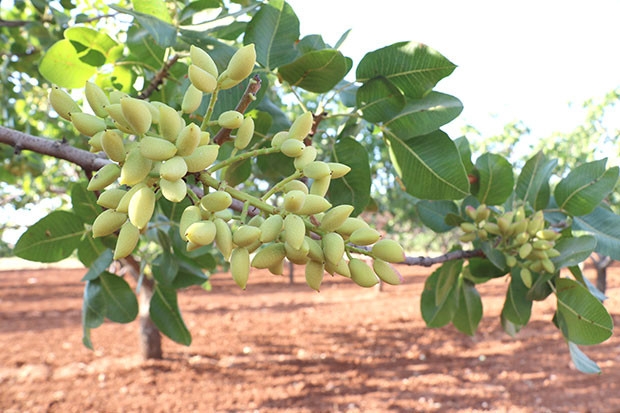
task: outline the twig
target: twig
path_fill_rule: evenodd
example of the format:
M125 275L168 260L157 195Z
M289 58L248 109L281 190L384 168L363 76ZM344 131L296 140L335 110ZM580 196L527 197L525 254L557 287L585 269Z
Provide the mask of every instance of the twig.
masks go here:
M237 112L244 113L247 109L250 104L256 100L256 95L260 89L261 85L261 80L259 76L255 75L250 81L242 97L237 105L235 109ZM216 134L213 139L213 143L220 145L227 141L231 139L230 136L231 129L221 128Z
M180 57L177 53L170 58L156 74L149 84L137 97L141 99L146 99L161 86L165 79L168 75L170 68L177 62Z
M66 143L67 142L33 136L25 133L0 126L0 143L4 143L14 147L16 152L23 150L30 150L42 154L69 161L81 167L87 171L91 171L98 170L110 161L88 151L76 148Z
M8 20L0 19L0 27L21 27L26 25L30 23L34 23L33 21L15 20Z
M458 251L452 251L437 257L425 257L421 256L417 257L406 257L404 264L413 266L413 265L429 267L439 263L443 263L448 261L481 257L485 256L482 250L460 250Z

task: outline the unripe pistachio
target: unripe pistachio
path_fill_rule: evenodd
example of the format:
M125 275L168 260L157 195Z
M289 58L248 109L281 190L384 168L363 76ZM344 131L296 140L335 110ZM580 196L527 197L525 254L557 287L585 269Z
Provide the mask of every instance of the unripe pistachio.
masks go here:
M129 219L131 223L141 230L146 227L152 216L154 211L156 198L152 189L148 187L143 187L134 194L129 201L128 212Z
M196 149L200 141L200 129L195 123L191 123L184 127L179 134L176 141L177 153L178 156L188 156L192 154Z
M345 246L344 241L341 235L337 233L333 232L327 234L323 236L322 241L322 247L324 259L331 264L336 265L342 258L345 251Z
M327 176L319 179L314 179L311 185L310 189L310 193L314 195L322 196L326 195L329 189L331 181L331 176Z
M525 268L521 268L520 272L520 276L523 283L527 288L531 288L533 280L532 279L532 275L529 269Z
M314 161L306 165L303 169L303 174L309 178L314 179L319 179L331 176L331 171L327 163L320 161Z
M120 200L116 208L117 212L127 213L128 211L129 203L134 194L143 187L147 187L146 183L141 182L130 188Z
M544 229L542 230L541 230L536 233L536 237L541 238L539 239L550 241L554 241L561 237L561 234L551 229Z
M191 44L190 49L190 56L192 64L193 64L212 75L213 77L218 78L218 71L217 67L215 63L208 53L202 49Z
M231 209L227 209L213 213L213 217L220 218L226 222L230 221L233 218L234 214L232 210Z
M119 182L124 185L134 186L144 180L148 175L152 166L152 161L142 156L139 148L134 148L128 152L125 162L122 167Z
M328 162L328 166L329 166L332 173L331 172L331 177L332 179L336 179L346 175L351 169L349 166L341 163L333 162Z
M351 275L352 280L357 284L363 287L368 288L373 286L377 284L380 280L378 276L374 272L365 262L361 260L356 258L352 258L349 262L349 268Z
M520 248L519 247L518 254L521 259L524 259L529 256L533 249L532 244L528 243L524 243Z
M308 256L311 260L319 262L324 262L324 256L322 248L319 242L307 236L305 238L305 242L308 244L309 248L308 252Z
M105 188L116 180L120 176L121 172L121 168L117 164L113 163L110 163L105 165L95 173L95 174L91 179L87 187L87 190L92 191L97 191L101 190Z
M287 242L284 243L286 255L287 259L291 262L295 264L301 265L305 265L309 260L308 254L309 252L309 244L304 240L299 250L294 248Z
M368 245L373 244L381 238L381 234L373 228L361 228L356 230L350 235L349 242L358 245Z
M260 227L263 223L265 220L263 216L259 215L254 215L246 224L252 226L261 228Z
M104 120L94 115L89 114L81 112L72 112L71 115L71 121L77 130L81 133L87 136L91 136L91 137L97 133L106 129L106 124Z
M459 226L463 232L464 231L466 233L470 233L475 232L478 228L475 224L468 222L462 222Z
M123 196L128 192L124 189L116 188L112 188L101 193L97 200L97 204L105 208L111 209L115 209L118 205Z
M298 190L302 191L306 194L310 193L309 192L308 188L305 183L299 180L293 180L288 182L284 185L283 190L285 193L294 190Z
M391 265L385 261L376 258L373 262L373 269L377 276L384 282L391 285L398 285L402 283L403 279L400 273Z
M231 256L230 263L230 270L234 281L240 288L245 289L248 281L250 268L250 262L249 253L247 249L243 247L233 249Z
M171 142L176 142L177 138L185 126L185 122L184 120L175 109L167 105L159 105L159 116L160 120L159 125L159 131L162 137Z
M283 219L281 215L275 214L277 215L272 215L265 220L260 226L261 230L260 241L266 243L273 241L278 237L282 230L283 226Z
M92 82L88 81L87 80L84 93L89 105L97 117L105 118L108 116L108 112L105 110L105 106L110 104L109 100L106 94L99 86Z
M122 108L120 103L111 103L103 108L108 114L109 117L113 120L115 124L120 126L119 129L126 133L134 133L132 129L130 128L129 124L125 118L123 114Z
M405 254L403 249L400 244L393 240L388 239L384 239L377 242L372 248L372 253L375 257L391 263L399 263L405 261Z
M195 87L193 84L190 84L187 90L185 91L181 106L183 113L192 113L198 109L202 101L203 96L203 92Z
M310 288L314 289L318 292L323 279L324 273L324 267L323 263L318 262L314 261L310 261L306 264L305 271L305 276L306 282Z
M99 132L98 132L94 135L88 140L88 144L90 145L89 151L92 153L96 153L102 151L103 149L101 145L101 138L103 134L106 131L101 131Z
M551 248L545 251L547 258L553 258L557 257L561 255L560 251L554 248Z
M284 260L282 260L272 266L268 268L269 272L274 275L283 275L284 271Z
M202 171L213 164L217 158L219 150L219 145L206 145L197 147L192 154L184 157L184 159L187 165L188 172L193 173Z
M214 222L216 229L215 243L218 249L226 260L230 259L230 256L233 248L232 233L230 228L228 224L221 218L215 218L213 222Z
M229 110L222 113L218 118L218 123L222 128L229 129L236 129L240 127L244 119L243 114L237 111L233 110Z
M120 228L127 220L127 214L117 212L111 209L108 209L99 214L93 223L92 228L92 234L94 238L105 236L111 234Z
M179 179L171 181L163 178L159 180L159 184L162 194L165 198L171 202L178 203L182 201L186 197L187 193L187 185L183 179Z
M224 191L218 191L207 194L202 198L200 203L201 207L208 211L215 212L223 210L228 208L232 203L232 198L230 194Z
M332 204L328 201L322 196L311 194L307 194L309 195L305 195L305 199L303 205L297 212L300 215L314 215L325 211L332 207Z
M202 246L211 244L215 239L216 234L217 230L214 221L202 220L197 222L192 223L187 229L185 233L186 238L191 242Z
M505 236L509 236L510 234L510 221L504 216L502 216L497 219L497 224L499 228L500 233Z
M289 138L299 140L303 140L311 131L314 120L312 113L307 110L305 113L295 119L289 130Z
M541 250L547 250L553 247L554 243L551 241L541 240L537 240L532 243L533 248Z
M459 237L459 241L464 243L473 241L477 238L477 234L475 232L473 233L468 233L464 234Z
M118 162L123 162L126 156L125 147L122 139L122 135L114 130L105 130L101 137L101 144L102 148L111 160Z
M201 146L203 146L209 144L210 140L210 133L205 131L201 131L200 136L199 148Z
M163 161L171 158L177 153L177 147L172 142L158 137L146 136L140 140L139 146L141 155L146 158L155 161Z
M255 268L260 269L270 268L274 266L279 262L282 262L286 256L285 247L283 243L272 243L265 246L259 250L252 260L251 266Z
M255 127L253 118L248 116L244 118L237 132L237 135L234 141L235 148L241 150L246 148L250 142L254 134L254 127Z
M321 221L319 228L325 231L333 231L341 226L354 210L354 207L350 205L339 205L327 211Z
M515 266L517 263L517 258L511 255L505 255L505 257L506 265L511 268Z
M130 255L135 248L139 240L140 234L140 230L136 227L130 222L125 222L122 226L119 233L114 252L113 259L116 260L127 257L129 255Z
M149 108L144 101L135 98L128 97L121 99L120 103L123 115L131 129L138 135L142 135L148 131L152 123L152 116Z
M181 179L187 174L188 170L187 165L185 161L182 157L178 156L174 156L168 160L163 163L160 168L160 174L161 178L171 181L175 181Z
M529 269L534 272L539 273L543 271L544 270L543 265L541 260L535 260L537 261L532 261L530 265L529 264Z
M198 222L202 219L201 214L200 208L191 204L190 206L186 207L181 216L179 223L179 232L181 237L184 241L188 241L185 234L189 226L194 223Z
M522 233L518 233L515 237L515 241L517 244L518 245L522 245L529 241L530 237L528 233L526 232L520 232Z
M294 159L294 166L296 170L303 170L303 168L311 162L315 161L317 154L317 149L313 146L305 146L302 150L301 154Z
M289 139L289 136L288 131L280 131L273 136L271 142L271 147L278 149L281 148L282 144L287 140Z
M306 232L305 224L302 218L294 214L288 214L284 220L283 227L285 232L284 237L285 241L289 243L293 249L300 249L303 243Z
M112 90L109 94L109 98L110 104L119 104L121 99L129 96L128 94L119 90Z
M213 75L194 64L191 64L188 69L188 76L193 86L199 90L205 93L212 93L216 89L217 85L217 78L213 76Z
M527 230L528 222L530 222L526 219L521 220L513 222L510 227L510 232L513 234L521 234L526 232Z
M306 197L306 194L302 191L298 190L294 190L286 193L283 198L283 206L286 211L291 212L298 212L303 205Z
M256 60L256 53L254 44L248 44L236 51L229 62L226 71L227 77L235 81L240 81L248 77L251 73L253 71Z
M475 220L477 215L477 209L471 205L467 205L465 208L465 212L468 217L473 220Z
M299 156L303 153L304 148L306 147L304 143L300 141L293 139L288 139L282 143L280 147L281 152L285 155L289 157L295 158Z
M487 232L491 234L498 235L500 234L500 230L499 225L491 222L486 222L483 227Z
M60 116L66 120L71 121L71 114L81 112L81 108L79 106L68 93L55 86L51 89L49 97L49 101L52 107L58 114Z
M553 274L555 271L555 266L552 261L548 258L546 258L541 261L543 269L548 273Z
M254 226L248 225L241 225L233 234L233 243L240 247L246 247L252 244L260 238L261 232L260 228Z

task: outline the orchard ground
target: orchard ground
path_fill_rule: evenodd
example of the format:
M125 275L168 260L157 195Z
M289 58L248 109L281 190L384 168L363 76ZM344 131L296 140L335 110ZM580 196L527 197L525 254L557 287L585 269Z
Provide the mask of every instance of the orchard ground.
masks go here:
M303 270L297 267L296 284L289 285L287 277L277 277L254 270L246 292L235 286L227 273L212 276L213 291L207 292L195 287L179 293L180 306L194 339L190 348L164 339L165 360L143 362L138 355L137 322L122 326L108 322L92 333L95 352L81 345L82 269L1 270L0 276L0 410L4 412L247 412L462 412L485 411L510 412L620 412L620 339L616 335L602 345L582 348L603 369L603 375L586 375L574 370L563 338L550 322L555 307L552 299L534 304L532 320L513 340L500 328L499 317L507 284L503 278L479 287L486 312L475 338L466 336L452 328L426 329L418 307L425 278L433 269L400 266L406 282L397 287L362 289L345 279L326 277L321 293L312 292L303 282ZM617 326L620 322L620 265L610 268L607 306ZM586 274L592 279L594 272L588 268Z

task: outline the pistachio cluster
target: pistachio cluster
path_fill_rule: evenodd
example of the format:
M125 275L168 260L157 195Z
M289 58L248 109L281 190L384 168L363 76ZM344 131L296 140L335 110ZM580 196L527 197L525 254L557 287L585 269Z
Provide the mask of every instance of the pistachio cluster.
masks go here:
M58 114L73 123L77 130L90 137L89 144L93 152L104 151L112 162L100 169L89 182L87 189L100 192L97 203L105 208L92 225L93 237L100 237L119 232L113 258L120 259L132 253L154 214L156 199L160 196L178 204L188 196L195 202L184 210L179 223L180 235L190 251L213 243L230 263L232 276L239 286L245 288L251 267L267 269L274 274L282 274L284 259L306 266L306 279L309 286L318 291L325 272L347 276L361 286L370 287L382 280L391 284L401 283L400 274L389 264L404 261L403 248L393 240L381 240L380 234L361 219L351 217L354 207L350 205L333 206L325 197L331 181L347 174L351 168L341 163L316 161L317 149L304 143L313 126L313 115L307 112L295 119L290 128L273 135L270 148L244 153L256 156L279 152L293 159L295 172L270 189L262 199L243 193L214 178L212 174L227 162L234 162L236 152L246 149L254 135L254 120L234 110L225 111L213 122L205 118L201 126L185 120L182 114L191 114L199 108L205 94L212 94L208 115L219 91L233 87L248 77L254 68L256 55L253 44L237 50L222 74L205 50L191 46L188 76L191 84L186 91L179 112L166 104L135 99L115 90L107 94L93 82L86 83L85 97L94 114L84 113L67 93L57 88L50 92L50 102ZM210 134L203 129L210 125L237 131L234 140L235 151L232 158L212 167L218 156L219 145L211 143ZM201 198L188 188L185 179L191 173L200 173L200 180L206 188ZM230 208L234 198L244 202L244 211L236 217ZM350 253L370 255L374 260L372 267ZM276 208L265 202L270 196L280 194L280 205ZM252 217L246 212L251 204L262 212ZM358 247L373 245L367 249Z
M555 266L551 259L560 255L559 251L554 248L556 240L562 235L550 228L545 228L545 219L542 211L538 211L527 217L525 209L522 205L515 210L496 215L487 205L481 205L477 208L467 206L466 213L473 222L464 222L459 225L464 234L459 238L463 242L468 242L477 239L484 241L493 240L495 248L503 252L507 266L511 268L516 266L520 268L520 275L525 285L530 288L532 284L532 273L555 273Z

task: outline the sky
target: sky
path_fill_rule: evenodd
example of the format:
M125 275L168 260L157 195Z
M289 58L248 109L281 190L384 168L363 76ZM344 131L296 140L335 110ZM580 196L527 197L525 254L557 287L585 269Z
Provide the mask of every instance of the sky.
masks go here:
M544 138L554 131L569 131L582 120L580 105L589 98L601 98L608 92L620 87L620 59L618 21L620 14L620 1L603 0L579 1L535 0L510 1L494 0L383 0L377 1L311 0L287 0L300 17L301 35L320 33L326 42L333 45L347 29L352 29L340 51L354 59L354 68L366 52L400 41L412 41L424 43L438 51L458 66L453 74L439 83L435 90L455 96L463 102L465 108L459 118L442 128L454 138L460 136L463 127L470 124L487 136L500 133L504 125L512 121L521 120L530 128L534 137Z

